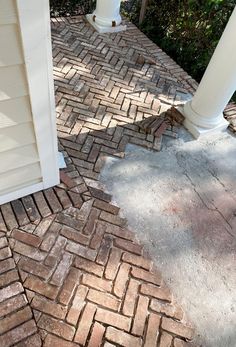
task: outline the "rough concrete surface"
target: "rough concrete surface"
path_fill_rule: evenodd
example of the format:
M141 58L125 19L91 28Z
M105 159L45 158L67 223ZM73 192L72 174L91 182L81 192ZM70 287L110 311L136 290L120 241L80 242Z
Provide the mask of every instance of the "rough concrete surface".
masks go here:
M154 259L156 264L162 271L164 277L196 328L198 341L205 347L236 347L236 138L229 133L225 133L219 137L213 137L202 140L194 141L185 129L180 129L180 138L176 140L165 140L162 151L157 153L132 145L127 145L125 160L108 158L101 176L102 181L115 200L122 209L124 215L128 220L129 226L138 233L138 238L146 244L146 248Z

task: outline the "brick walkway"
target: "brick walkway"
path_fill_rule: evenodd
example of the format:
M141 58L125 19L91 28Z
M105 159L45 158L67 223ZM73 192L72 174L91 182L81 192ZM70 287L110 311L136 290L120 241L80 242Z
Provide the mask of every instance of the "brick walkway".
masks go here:
M61 173L61 185L0 207L0 346L35 347L117 346L138 347L190 347L193 331L183 319L183 312L175 302L169 290L163 282L160 273L153 267L152 263L119 214L119 208L111 203L111 196L105 193L99 184L98 177L106 155L123 157L125 147L128 142L156 150L160 150L160 141L142 132L138 125L143 119L161 113L174 104L178 103L194 90L196 83L164 53L130 23L126 32L109 35L99 35L81 17L53 21L52 28L59 145L66 158L67 169Z

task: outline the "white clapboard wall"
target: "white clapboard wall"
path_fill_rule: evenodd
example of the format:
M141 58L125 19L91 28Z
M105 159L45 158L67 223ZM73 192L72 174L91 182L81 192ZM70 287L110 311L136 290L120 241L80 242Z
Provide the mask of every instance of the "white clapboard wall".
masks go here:
M45 188L58 184L57 148L55 122L54 97L53 87L49 8L48 0L0 0L0 204L7 202Z

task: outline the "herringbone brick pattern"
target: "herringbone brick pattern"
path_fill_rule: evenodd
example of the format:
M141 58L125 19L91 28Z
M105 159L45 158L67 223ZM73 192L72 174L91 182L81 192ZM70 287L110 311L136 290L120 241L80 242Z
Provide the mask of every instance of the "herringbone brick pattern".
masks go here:
M130 347L185 347L192 346L193 331L159 273L119 213L119 208L111 202L111 196L106 193L99 182L99 174L107 154L123 158L125 146L129 142L155 150L160 150L160 140L140 129L139 124L143 119L156 115L160 115L172 105L180 102L195 88L195 82L167 56L130 23L126 32L108 35L98 35L86 22L83 17L55 20L52 24L53 47L59 145L67 161L67 169L61 172L61 185L0 207L0 347L17 346L74 347L78 346L99 347L125 346Z

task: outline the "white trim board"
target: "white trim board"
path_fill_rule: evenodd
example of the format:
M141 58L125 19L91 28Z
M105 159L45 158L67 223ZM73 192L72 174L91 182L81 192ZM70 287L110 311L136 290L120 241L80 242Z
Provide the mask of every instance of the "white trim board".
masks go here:
M33 120L42 173L44 189L50 187L59 183L59 171L57 157L56 113L55 110L53 77L52 51L51 42L50 19L49 0L16 0L18 12L25 62Z

